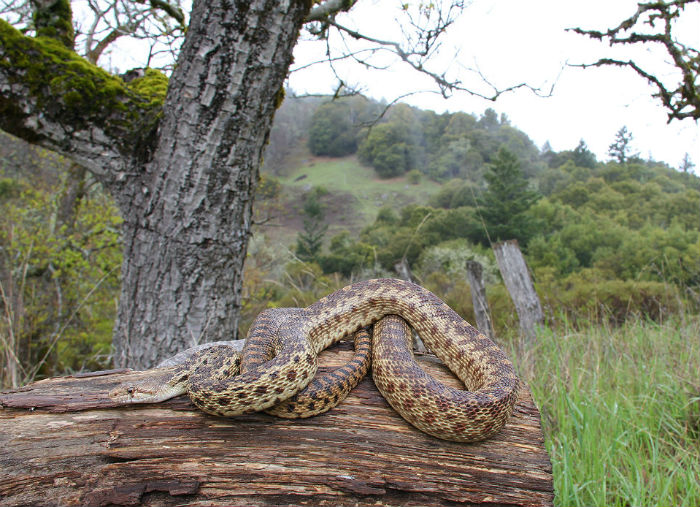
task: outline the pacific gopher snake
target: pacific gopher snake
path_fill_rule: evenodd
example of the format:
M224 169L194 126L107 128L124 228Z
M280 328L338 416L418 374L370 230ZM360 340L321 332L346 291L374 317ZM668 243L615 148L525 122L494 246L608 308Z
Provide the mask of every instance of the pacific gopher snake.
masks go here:
M260 315L251 329L242 353L232 355L230 347L212 347L196 355L183 365L158 370L150 383L119 386L109 396L124 403L160 401L185 392L200 409L214 415L231 416L273 408L271 412L281 416L306 417L330 409L344 397L364 373L369 349L369 338L358 331L355 357L343 374L332 372L330 380L316 381L316 391L301 393L315 375L317 354L346 335L374 323L373 354L373 377L382 394L403 417L420 429L439 438L467 442L487 438L501 429L512 412L518 393L519 383L512 364L495 344L481 334L432 293L413 283L392 279L380 279L355 283L335 292L304 309L267 310ZM403 320L390 315L399 315L418 332L424 342L466 386L467 391L456 391L434 381L414 363L410 346L410 331ZM279 404L292 398L290 405Z

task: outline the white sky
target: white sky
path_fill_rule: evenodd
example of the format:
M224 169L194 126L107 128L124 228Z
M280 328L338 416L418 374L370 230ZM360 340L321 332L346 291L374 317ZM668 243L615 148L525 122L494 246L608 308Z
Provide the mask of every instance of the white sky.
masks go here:
M637 5L636 0L588 0L584 2L564 0L474 0L451 30L435 69L452 73L466 83L474 82L478 87L478 78L466 68L477 68L492 82L503 88L524 81L547 90L555 83L553 96L541 99L526 89L501 96L495 103L460 93L447 100L433 93L414 95L403 101L422 108L438 111L463 111L479 115L488 107L508 116L512 124L525 132L540 147L548 140L555 151L575 148L582 138L601 160L608 160L607 152L616 132L625 124L634 136L633 147L644 158L651 157L677 168L687 151L695 164L700 166L700 126L692 120L675 121L667 125L667 115L657 99L650 97L654 90L631 69L566 67L564 63L589 63L611 54L607 45L564 30L576 26L601 30L614 26L634 13ZM344 79L361 86L366 95L389 100L411 91L431 88L431 82L398 64L392 66L392 71L366 71L358 66L338 66ZM397 0L361 0L350 13L337 17L340 23L359 27L383 39L391 38L397 12ZM336 80L323 66L316 66L291 74L290 85L298 92L332 92ZM683 24L678 27L679 38L693 47L700 48L700 8L694 6L683 14ZM633 53L638 60L650 62L650 69L671 77L672 67L659 62L670 60L664 51L641 50ZM325 43L301 42L295 54L297 65L322 57L325 52Z

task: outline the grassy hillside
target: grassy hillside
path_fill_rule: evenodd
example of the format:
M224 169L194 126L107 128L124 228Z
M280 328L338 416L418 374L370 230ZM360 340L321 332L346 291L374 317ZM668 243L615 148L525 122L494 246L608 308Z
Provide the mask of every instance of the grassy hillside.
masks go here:
M300 214L304 194L315 187L322 187L328 192L323 199L330 236L344 229L356 233L374 220L378 209L384 206L389 206L397 210L409 204L423 204L443 186L423 177L418 184L411 184L405 176L388 179L379 179L373 169L362 165L355 156L341 158L309 157L300 161L299 166L286 172L279 180L283 186L282 201L282 212L276 218L281 226L274 229L275 237L284 242L291 242L302 227L302 218Z

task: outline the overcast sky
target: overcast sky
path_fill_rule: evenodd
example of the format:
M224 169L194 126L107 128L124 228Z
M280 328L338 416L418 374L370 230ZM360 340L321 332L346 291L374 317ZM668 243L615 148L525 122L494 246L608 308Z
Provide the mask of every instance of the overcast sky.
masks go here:
M474 0L451 29L434 68L440 72L445 71L476 87L483 86L470 69L478 68L488 80L502 88L522 82L547 90L554 84L553 96L542 99L526 89L501 96L495 103L460 93L447 100L433 93L415 95L403 100L419 107L439 111L463 111L479 115L488 107L508 116L512 124L526 132L540 148L548 140L555 151L574 148L582 138L601 160L607 160L608 148L621 126L627 126L634 136L633 147L644 158L651 157L677 168L687 151L695 164L700 165L700 126L692 120L676 121L667 125L667 115L657 100L651 97L653 89L631 70L614 68L567 68L566 63L591 62L610 53L608 46L564 30L576 26L601 30L616 25L636 11L636 0L589 0L582 2L567 0ZM431 88L431 82L398 64L391 66L391 71L364 71L360 67L339 64L337 68L345 79L360 86L368 96L390 100L410 91ZM384 39L396 34L392 29L398 14L395 0L361 0L350 13L338 17L338 21ZM336 79L323 65L292 73L290 84L298 92L332 92ZM682 41L700 49L700 8L695 6L685 12L678 33ZM673 68L662 62L670 60L663 51L644 49L634 53L635 57L649 64L652 70L668 78L673 78ZM326 49L324 43L301 42L295 56L297 67L324 55Z
M687 152L696 165L695 172L700 173L700 125L692 120L668 122L665 110L651 95L655 90L630 69L608 68L579 69L566 64L590 63L601 57L635 58L656 74L673 82L674 70L666 53L658 49L641 48L630 53L612 53L607 45L567 31L571 26L603 30L617 25L636 11L637 0L474 0L449 31L439 54L432 62L432 69L439 74L444 73L484 92L484 82L472 70L477 69L491 82L502 88L523 82L547 92L554 85L551 97L542 98L524 89L503 95L494 103L459 92L447 100L434 93L412 95L403 101L422 108L438 111L463 111L479 116L488 107L507 115L513 125L522 130L541 148L547 140L555 151L573 149L582 138L600 160L608 160L607 151L617 131L624 125L634 135L633 148L643 157L663 161L677 168ZM378 62L390 66L390 70L368 71L357 65L338 63L336 68L345 80L361 89L368 96L389 101L410 92L437 89L431 81L400 64L385 59ZM397 21L400 17L399 7L405 0L360 0L350 12L338 16L339 22L381 39L401 39ZM338 81L326 65L316 65L291 73L289 84L298 93L331 93ZM138 44L121 39L112 49L103 65L121 71L143 65ZM695 4L685 10L675 32L681 41L695 48L700 48L700 4ZM296 47L294 69L323 58L326 51L325 42L302 40ZM75 0L74 9L79 20L81 0ZM413 6L421 0L410 0Z

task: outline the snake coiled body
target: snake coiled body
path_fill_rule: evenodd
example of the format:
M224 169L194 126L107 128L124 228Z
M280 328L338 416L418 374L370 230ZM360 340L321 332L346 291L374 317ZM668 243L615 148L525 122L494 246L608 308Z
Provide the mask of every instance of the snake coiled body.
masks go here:
M346 335L378 322L385 316L396 315L402 318L419 334L423 341L465 384L468 390L459 392L457 398L447 387L432 380L416 365L399 358L399 348L407 349L408 329L389 319L375 326L373 378L392 405L400 405L402 415L419 428L441 438L462 441L472 441L486 438L501 429L512 412L518 393L519 383L512 364L493 342L481 334L432 293L413 283L392 279L380 279L359 282L337 291L304 309L292 309L288 314L263 313L252 328L240 357L221 366L221 359L212 358L214 374L209 359L193 358L187 367L169 375L177 380L177 393L186 391L194 403L205 412L222 416L233 416L272 408L291 398L307 386L315 375L317 354ZM328 396L315 395L314 410L325 407L330 400L348 387L347 379L342 377L334 384L320 387ZM240 359L241 374L228 378L220 372L235 370ZM377 333L386 334L390 343L377 347ZM394 366L399 363L406 365L404 372ZM404 415L406 410L419 416ZM392 357L383 357L387 349Z

